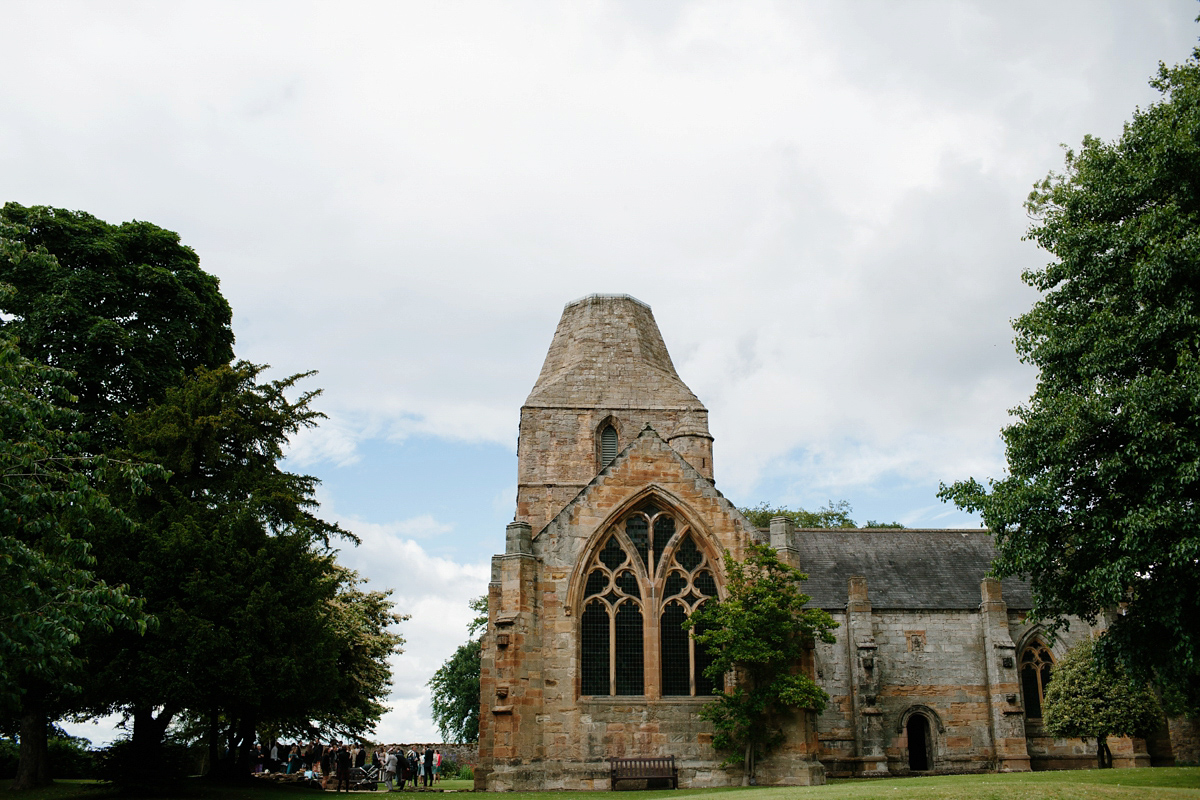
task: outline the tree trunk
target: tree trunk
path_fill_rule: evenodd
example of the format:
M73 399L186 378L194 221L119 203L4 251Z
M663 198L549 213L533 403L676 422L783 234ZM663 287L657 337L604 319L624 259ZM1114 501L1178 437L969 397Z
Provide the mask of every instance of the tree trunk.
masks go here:
M753 768L752 753L753 755L753 744L747 741L744 757L744 767L742 785L749 787Z
M207 776L213 776L219 771L219 753L218 744L219 736L218 723L218 711L214 708L209 713L207 739L208 753L208 757Z
M242 719L239 733L240 743L237 774L239 778L249 777L253 772L255 760L252 756L255 742L256 726L254 718L248 715Z
M52 782L48 767L48 731L49 723L39 698L32 698L32 691L26 698L25 707L20 719L19 735L20 739L17 773L11 788L15 790L30 789L48 785Z
M1101 736L1097 738L1097 749L1098 765L1100 769L1112 768L1112 754L1107 744L1106 737Z
M237 771L236 763L239 750L240 740L237 732L239 725L238 720L228 720L228 727L219 734L217 738L224 740L225 749L218 757L210 771L210 775L219 780L228 780L234 777ZM213 725L218 725L215 711L212 719Z
M154 779L163 768L162 753L162 745L166 730L178 709L173 706L165 706L155 718L152 707L144 706L134 706L134 725L131 741L131 749L133 753L133 762L140 774L125 777L136 781L143 778Z

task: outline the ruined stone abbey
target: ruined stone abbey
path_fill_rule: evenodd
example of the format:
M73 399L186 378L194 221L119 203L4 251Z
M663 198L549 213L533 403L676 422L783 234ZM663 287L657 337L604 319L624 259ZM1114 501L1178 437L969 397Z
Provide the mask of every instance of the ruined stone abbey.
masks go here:
M777 517L768 530L754 528L716 488L707 409L679 378L649 307L630 296L594 295L566 305L540 374L520 413L516 519L507 527L505 552L492 558L488 628L483 640L479 763L475 787L493 790L608 789L608 757L675 756L681 787L741 784L741 768L722 768L708 725L695 714L715 688L702 674L707 656L679 625L700 603L724 593L722 552L741 558L749 542L768 543L787 561L810 575L804 591L839 622L836 644L818 644L804 667L831 698L824 714L799 709L784 725L787 742L758 764L758 783L805 785L824 782L826 776L1091 766L1095 744L1047 738L1041 731L1041 703L1055 660L1089 628L1080 624L1054 642L1025 618L1032 601L1027 584L985 578L993 555L990 533L964 530L799 530ZM1150 765L1152 752L1169 744L1123 739L1110 741L1116 766Z

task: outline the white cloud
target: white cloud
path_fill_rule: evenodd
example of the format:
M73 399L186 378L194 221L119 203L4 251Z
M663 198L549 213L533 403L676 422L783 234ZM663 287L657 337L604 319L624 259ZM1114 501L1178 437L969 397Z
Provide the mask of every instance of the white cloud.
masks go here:
M375 525L331 514L327 516L362 538L361 546L343 548L338 561L368 578L372 588L392 587L396 611L411 617L399 627L406 641L403 653L392 658L393 690L387 703L391 708L377 727L375 737L381 741L440 741L441 737L431 720L428 680L467 638L467 625L472 617L468 601L486 593L490 572L490 563L461 564L448 559L430 556L414 538L445 533L452 528L427 515L386 525Z

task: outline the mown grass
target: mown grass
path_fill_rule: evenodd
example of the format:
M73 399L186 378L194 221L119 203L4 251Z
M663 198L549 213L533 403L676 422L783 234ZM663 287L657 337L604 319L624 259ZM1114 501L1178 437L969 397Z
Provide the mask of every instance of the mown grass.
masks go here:
M721 794L720 800L855 800L862 798L882 798L886 800L908 800L912 798L943 800L1121 800L1136 798L1200 798L1200 768L1194 767L1075 771L835 781L820 787L764 787L638 792L629 800L677 800L700 795ZM138 800L286 800L291 796L324 794L320 790L289 787L257 782L233 786L191 780L178 783L169 794L140 794ZM7 795L14 800L117 800L126 796L111 788L87 781L64 781L43 789ZM599 793L567 792L513 792L504 795L505 800L569 800ZM441 781L438 789L470 789L468 781ZM8 782L2 782L0 787L8 789ZM613 793L605 792L602 796L611 798Z

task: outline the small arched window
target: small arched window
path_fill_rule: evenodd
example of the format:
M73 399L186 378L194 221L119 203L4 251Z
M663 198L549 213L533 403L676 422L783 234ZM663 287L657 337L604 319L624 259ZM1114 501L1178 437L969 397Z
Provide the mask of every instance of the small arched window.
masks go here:
M1043 643L1035 639L1023 651L1020 661L1020 675L1026 718L1041 719L1046 689L1051 679L1053 659L1050 652Z
M602 429L600 437L601 463L601 469L606 467L616 458L618 451L618 439L616 430L613 425L609 424Z

